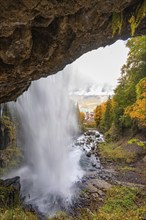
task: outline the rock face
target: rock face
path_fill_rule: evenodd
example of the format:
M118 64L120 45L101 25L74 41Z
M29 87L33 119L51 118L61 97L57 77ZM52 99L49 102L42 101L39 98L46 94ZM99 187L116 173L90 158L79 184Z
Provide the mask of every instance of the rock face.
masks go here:
M58 0L1 0L0 15L0 103L4 102L14 100L28 88L32 80L35 80L55 73L65 67L65 65L70 63L87 51L110 44L121 38L126 39L130 36L131 32L129 22L129 20L132 15L136 16L137 9L143 1L139 0L75 0L71 1L65 0L64 1ZM118 35L118 31L112 37L112 18L114 12L118 13L122 12L123 19L121 32ZM137 35L146 34L146 16L141 22L135 33Z

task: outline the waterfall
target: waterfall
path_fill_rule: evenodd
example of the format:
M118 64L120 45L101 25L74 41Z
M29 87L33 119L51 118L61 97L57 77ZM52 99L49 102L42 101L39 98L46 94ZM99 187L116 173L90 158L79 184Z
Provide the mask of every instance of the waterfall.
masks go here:
M19 97L16 103L11 103L10 107L19 119L19 124L18 139L24 153L24 163L22 167L15 171L15 175L21 176L22 195L25 199L26 203L31 204L41 212L47 214L51 214L58 210L63 206L66 207L71 202L76 190L75 187L76 183L82 178L83 172L80 166L80 161L81 151L72 147L72 139L77 131L77 124L75 114L75 107L69 99L67 89L67 83L60 72L56 75L33 82L29 90Z

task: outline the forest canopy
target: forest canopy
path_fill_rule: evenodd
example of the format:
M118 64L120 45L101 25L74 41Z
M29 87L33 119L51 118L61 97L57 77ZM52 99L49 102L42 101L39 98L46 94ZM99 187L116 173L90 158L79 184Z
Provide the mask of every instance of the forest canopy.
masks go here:
M146 130L146 36L140 36L128 40L126 45L129 49L128 57L126 64L123 65L121 69L121 75L118 81L118 85L114 91L113 97L109 97L107 101L96 107L95 112L95 119L97 128L101 131L108 134L113 138L117 138L118 136L123 134L123 133L127 128L133 132L137 132L139 130Z

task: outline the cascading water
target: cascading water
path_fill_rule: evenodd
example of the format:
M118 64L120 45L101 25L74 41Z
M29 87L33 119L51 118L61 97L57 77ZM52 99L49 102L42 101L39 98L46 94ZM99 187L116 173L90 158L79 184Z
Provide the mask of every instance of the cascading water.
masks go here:
M19 170L15 171L15 175L21 176L22 194L25 198L25 202L34 206L41 212L47 214L52 214L57 210L61 209L61 206L66 207L70 203L75 192L75 183L81 179L83 172L79 164L81 153L81 151L72 147L72 137L77 133L77 124L75 114L75 109L73 105L69 100L67 93L66 82L64 86L63 79L61 72L57 75L53 76L33 82L29 90L19 98L16 103L12 103L11 107L16 113L21 123L19 134L19 140L24 152L25 161L23 166Z

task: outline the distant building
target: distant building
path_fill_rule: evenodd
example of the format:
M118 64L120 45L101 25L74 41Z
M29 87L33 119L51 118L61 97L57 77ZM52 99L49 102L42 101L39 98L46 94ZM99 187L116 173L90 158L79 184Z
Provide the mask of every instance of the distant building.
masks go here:
M85 121L92 121L93 123L94 119L94 112L86 112L85 115Z

